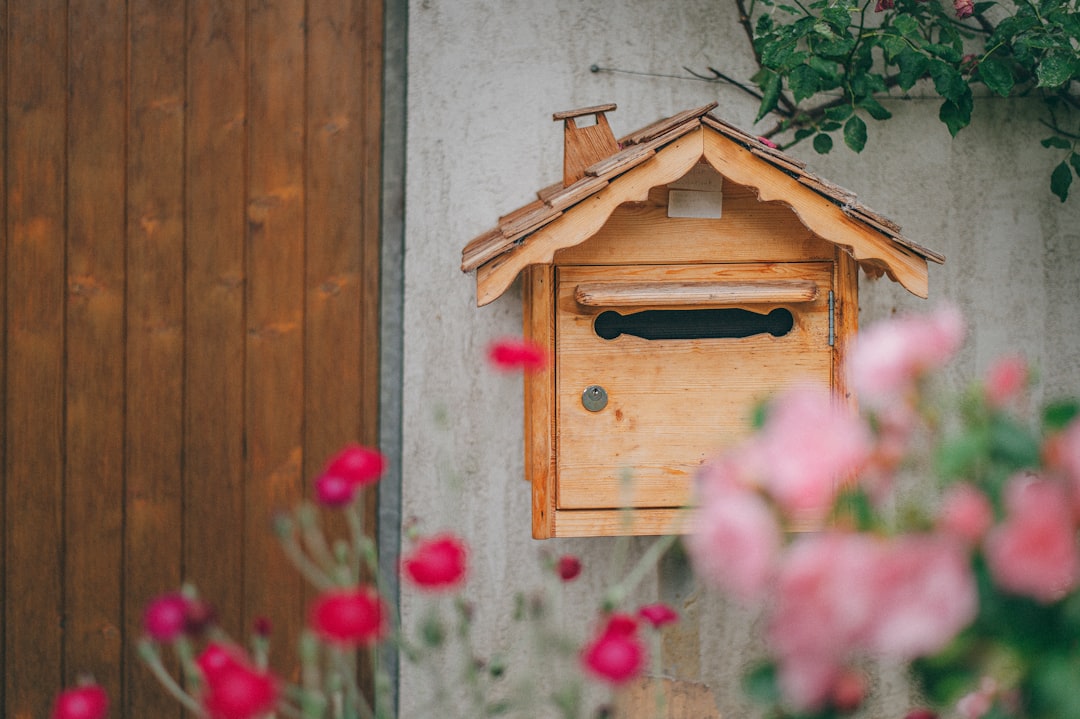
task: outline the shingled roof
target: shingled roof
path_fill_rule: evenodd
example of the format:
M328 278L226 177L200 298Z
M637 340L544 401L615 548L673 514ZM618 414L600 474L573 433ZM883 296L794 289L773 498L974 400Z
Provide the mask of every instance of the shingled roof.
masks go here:
M758 160L762 174L770 174L768 190L761 184L736 177L735 181L756 188L761 200L777 200L788 203L808 227L821 235L789 195L805 195L789 182L777 182L776 170L810 191L822 202L833 206L863 231L881 236L901 258L919 258L925 276L925 260L941 264L946 257L903 236L900 226L859 203L855 194L808 171L805 163L768 145L757 138L711 114L717 103L687 110L634 131L598 151L595 142L589 149L602 158L585 167L580 179L564 174L564 180L537 191L537 199L501 217L496 226L470 241L462 251L462 271L478 270L478 287L497 269L502 277L482 297L478 289L478 305L486 304L501 294L520 270L551 253L522 251L541 236L550 238L553 232L539 233L602 193L633 170L665 152L683 138L700 129L722 136ZM823 239L837 243L859 260L863 269L876 276L885 273L917 295L926 297L925 283L899 276L893 258L866 255L857 248L826 235ZM589 113L596 114L604 131L609 131L603 113L615 109L614 104L555 114L554 119L565 119ZM589 235L560 243L556 249L583 242ZM725 167L713 168L725 175ZM834 209L832 216L842 221ZM714 164L706 152L705 159Z

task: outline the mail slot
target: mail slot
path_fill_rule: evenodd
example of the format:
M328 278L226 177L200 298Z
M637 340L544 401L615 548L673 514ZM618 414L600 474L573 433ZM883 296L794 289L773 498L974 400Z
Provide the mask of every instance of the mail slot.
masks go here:
M532 490L532 533L535 538L683 532L693 499L694 477L704 462L749 431L755 410L773 393L799 385L821 385L853 400L844 378L844 360L857 329L859 268L872 277L887 276L923 298L928 291L927 262L945 258L904 238L895 224L860 205L851 193L809 173L801 163L709 114L712 106L684 112L616 140L604 116L613 104L556 114L565 129L563 181L540 190L535 201L501 218L497 227L474 239L463 251L462 269L476 272L478 305L491 303L521 277L524 335L545 348L552 359L543 370L525 377L525 473ZM597 122L578 127L573 118L593 113Z

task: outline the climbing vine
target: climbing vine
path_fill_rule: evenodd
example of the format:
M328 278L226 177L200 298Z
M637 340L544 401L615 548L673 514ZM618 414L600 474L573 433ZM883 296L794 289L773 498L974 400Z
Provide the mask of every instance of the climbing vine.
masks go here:
M809 139L816 152L829 153L838 137L855 152L861 152L867 143L867 121L887 121L892 115L879 98L915 91L940 97L939 117L953 137L969 124L975 103L994 97L1034 97L1041 100L1042 121L1048 132L1041 145L1056 153L1050 184L1052 192L1065 202L1075 175L1080 177L1080 99L1073 84L1080 78L1080 19L1076 0L1007 0L984 2L966 0L734 0L760 70L751 78L757 89L711 68L697 76L733 84L760 100L757 121L773 115L778 122L764 135L787 147Z

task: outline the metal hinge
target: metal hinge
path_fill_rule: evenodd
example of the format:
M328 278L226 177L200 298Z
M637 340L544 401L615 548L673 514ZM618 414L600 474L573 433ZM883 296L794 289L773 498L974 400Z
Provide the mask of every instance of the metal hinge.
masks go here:
M828 294L828 344L830 347L834 346L835 340L835 309L834 292L830 290Z

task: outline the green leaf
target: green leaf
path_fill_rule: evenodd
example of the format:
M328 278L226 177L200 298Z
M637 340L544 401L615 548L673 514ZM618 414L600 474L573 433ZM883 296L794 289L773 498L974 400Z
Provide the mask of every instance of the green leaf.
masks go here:
M841 128L842 126L840 122L829 120L827 120L818 124L818 130L824 132L832 132L837 130Z
M943 103L939 111L939 119L946 124L951 136L955 137L958 132L969 124L973 105L972 95L969 88L965 85L966 94L961 96L958 103L948 99Z
M995 57L991 56L983 59L978 66L978 74L983 83L992 91L1003 97L1007 97L1013 88L1014 81L1011 69L1007 63Z
M824 59L816 55L812 55L807 63L818 73L822 91L838 87L842 79L836 62Z
M1052 403L1043 409L1043 424L1045 428L1052 431L1064 429L1067 426L1080 415L1080 403L1076 400L1063 400Z
M814 137L813 146L816 152L820 154L826 154L830 152L833 146L833 140L830 135L823 133L819 133Z
M781 697L776 668L774 664L759 664L744 675L743 680L743 688L746 694L751 698L762 704L774 704L779 701Z
M1000 22L991 38L987 43L988 46L999 44L1009 44L1010 40L1019 34L1039 24L1038 18L1032 15L1023 15L1019 14L1005 18Z
M831 25L838 32L842 33L846 31L851 22L851 15L848 9L838 6L832 6L824 9L821 15L822 19Z
M936 91L943 97L955 104L959 104L961 99L965 93L970 94L967 84L959 72L952 66L940 60L931 60L929 67L929 72L934 81Z
M887 33L880 38L880 44L885 53L886 60L890 62L909 48L908 44L903 38L898 35Z
M1065 138L1058 136L1053 136L1044 139L1039 143L1044 147L1048 148L1052 147L1060 149L1071 149L1071 143Z
M820 79L818 73L808 65L799 65L792 70L788 77L788 84L791 90L796 103L811 97L820 90Z
M853 115L844 126L843 134L846 145L857 153L861 152L866 144L867 136L867 131L865 123L859 116Z
M1051 191L1063 202L1067 201L1070 186L1073 178L1067 162L1063 161L1053 171L1051 177Z
M811 128L807 128L803 127L796 130L794 134L794 139L796 143L814 134L817 131Z
M935 469L944 479L957 479L970 478L975 474L975 470L986 454L989 438L986 433L978 431L969 431L949 439L941 444L937 449L934 457Z
M859 106L866 110L869 115L875 120L880 121L890 119L893 115L872 96L866 96L859 101Z
M896 59L900 72L898 80L900 87L904 90L910 90L919 79L925 75L929 68L930 60L924 55L909 49L899 55Z
M769 72L765 79L759 85L762 91L762 99L755 122L759 121L775 109L777 105L782 87L781 76L773 72Z
M960 62L962 55L961 51L954 46L935 43L929 43L924 45L924 49L939 58L951 63L956 63Z
M974 13L978 15L984 13L997 4L996 2L978 2L974 4Z
M844 104L828 108L824 110L824 116L831 120L841 122L847 119L853 113L854 109L851 105L846 103Z
M1057 87L1063 84L1073 76L1073 53L1063 50L1056 50L1047 53L1037 67L1036 72L1039 87Z
M917 40L920 39L919 24L917 20L909 15L898 14L893 21L893 25L905 38Z
M1080 176L1080 155L1076 152L1071 152L1069 159L1070 163L1078 176Z

